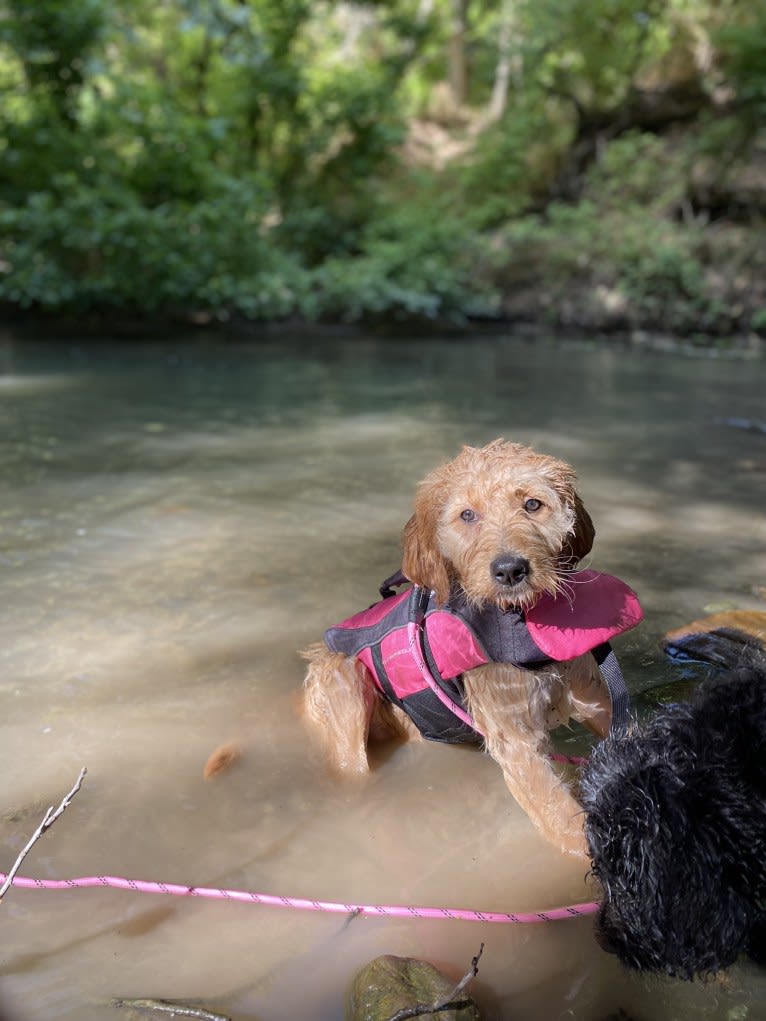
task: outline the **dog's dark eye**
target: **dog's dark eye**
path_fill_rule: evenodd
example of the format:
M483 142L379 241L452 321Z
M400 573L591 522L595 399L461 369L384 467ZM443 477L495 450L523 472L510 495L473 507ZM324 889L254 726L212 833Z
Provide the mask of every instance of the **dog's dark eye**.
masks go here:
M460 518L465 522L470 523L475 521L477 516L476 512L471 509L466 509L461 512Z
M534 498L530 498L525 501L524 505L524 509L529 513L533 513L539 510L543 505L541 501Z

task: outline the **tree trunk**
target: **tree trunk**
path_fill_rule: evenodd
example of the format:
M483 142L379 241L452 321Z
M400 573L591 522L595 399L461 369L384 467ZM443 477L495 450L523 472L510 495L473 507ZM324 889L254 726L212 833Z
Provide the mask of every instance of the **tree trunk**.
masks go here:
M495 122L501 119L506 109L510 84L513 79L517 87L521 84L522 70L519 57L513 53L513 45L518 29L515 7L515 0L504 0L501 11L498 35L498 61L496 67L492 92L487 111L487 121Z
M457 106L462 106L467 101L468 87L468 79L466 47L468 0L452 0L452 10L451 29L448 58L449 66L449 83L454 101Z

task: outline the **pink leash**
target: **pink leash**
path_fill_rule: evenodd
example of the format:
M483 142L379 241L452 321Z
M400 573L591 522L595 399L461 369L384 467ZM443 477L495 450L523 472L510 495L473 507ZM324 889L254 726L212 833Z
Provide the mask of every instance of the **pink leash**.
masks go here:
M454 701L436 682L423 658L420 646L420 633L422 625L417 622L410 621L407 626L408 643L413 657L421 675L438 699L458 718L481 736L484 736L478 728L469 713Z
M19 888L43 890L66 890L90 887L109 887L136 892L226 900L303 910L380 917L401 917L431 919L449 919L507 924L529 924L585 916L595 913L599 906L597 902L581 903L540 911L524 913L481 912L472 910L386 905L362 905L287 897L239 890L199 887L136 880L111 876L93 876L59 880L45 880L15 876L12 885ZM5 881L6 875L0 873L0 883Z

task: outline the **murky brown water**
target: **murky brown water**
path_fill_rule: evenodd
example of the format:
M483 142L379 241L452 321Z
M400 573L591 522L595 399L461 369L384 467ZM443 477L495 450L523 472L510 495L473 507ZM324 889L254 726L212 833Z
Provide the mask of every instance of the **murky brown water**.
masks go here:
M617 645L630 684L638 691L679 677L656 653L657 636L714 604L766 609L754 588L766 584L766 435L721 424L724 417L766 418L764 361L661 354L578 344L534 344L496 338L404 342L332 338L310 343L45 344L7 340L0 349L0 469L6 482L0 509L0 729L4 760L0 792L0 869L10 865L50 803L57 803L85 764L89 776L72 806L29 854L21 873L46 878L100 873L353 902L421 904L522 912L591 898L581 870L544 845L506 792L498 769L478 752L423 743L396 750L361 789L341 788L323 775L294 713L294 695L303 674L296 650L319 637L326 626L375 600L378 582L398 566L398 537L418 478L461 445L505 435L572 461L599 534L591 566L620 574L642 594L648 620ZM593 944L589 919L522 927L410 920L356 919L221 902L157 897L100 889L58 893L13 890L1 908L0 1009L4 1021L93 1021L127 1016L107 1003L113 997L176 998L222 1011L238 1021L339 1021L346 983L357 966L380 953L423 956L462 976L482 940L486 944L476 989L487 1019L604 1021L621 1009L635 1021L766 1017L766 982L752 968L737 967L726 985L688 985L627 975ZM209 752L227 741L241 746L240 762L212 781L201 778Z

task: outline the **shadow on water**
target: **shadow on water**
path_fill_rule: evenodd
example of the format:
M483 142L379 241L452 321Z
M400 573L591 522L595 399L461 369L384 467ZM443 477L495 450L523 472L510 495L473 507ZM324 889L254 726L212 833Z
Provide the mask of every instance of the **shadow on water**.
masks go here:
M43 878L103 873L359 903L434 904L519 912L592 898L582 870L543 845L507 794L494 763L473 750L417 744L392 750L362 787L339 786L324 776L297 719L294 696L302 678L298 650L318 638L325 627L375 600L378 583L398 565L398 540L419 477L462 445L503 435L572 461L599 533L590 566L620 575L639 591L648 615L640 630L622 638L617 649L640 708L688 689L689 677L661 659L656 642L664 631L715 607L766 608L758 589L766 583L766 437L724 424L731 417L763 421L763 361L663 354L579 343L532 343L497 337L397 342L361 338L311 341L58 344L5 341L0 365L0 466L6 485L0 517L3 788L0 807L2 860L10 865L49 803L57 803L84 764L89 771L83 791L26 860L22 873ZM638 1019L757 1017L766 991L760 974L736 967L726 984L686 985L628 975L594 946L589 919L521 928L395 919L353 919L215 902L159 900L103 889L54 893L14 890L3 903L6 933L0 968L0 1013L10 1021L89 1020L121 1015L105 1004L114 996L175 998L207 1004L237 1019L329 1021L341 1016L344 987L355 968L379 953L423 955L461 975L484 940L478 991L488 1018L597 1021L619 1013ZM201 770L214 747L235 742L242 754L230 771L204 782Z

